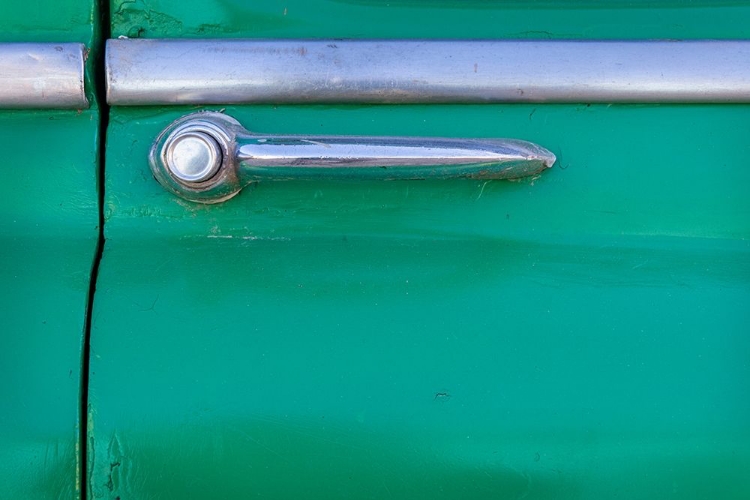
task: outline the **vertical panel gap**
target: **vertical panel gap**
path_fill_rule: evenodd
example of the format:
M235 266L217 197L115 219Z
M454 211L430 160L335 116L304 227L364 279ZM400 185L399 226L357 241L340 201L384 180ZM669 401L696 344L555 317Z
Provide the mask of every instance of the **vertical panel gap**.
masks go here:
M97 148L97 174L96 178L98 219L98 235L88 291L82 350L82 356L79 419L79 452L80 499L87 500L94 495L91 489L91 471L89 467L89 458L95 451L89 448L89 412L90 346L93 314L96 286L105 244L104 218L105 170L106 143L109 120L109 107L106 100L105 69L105 45L111 34L109 0L97 0L96 10L98 25L95 29L90 55L94 59L90 68L93 73L92 79L99 113L99 122Z

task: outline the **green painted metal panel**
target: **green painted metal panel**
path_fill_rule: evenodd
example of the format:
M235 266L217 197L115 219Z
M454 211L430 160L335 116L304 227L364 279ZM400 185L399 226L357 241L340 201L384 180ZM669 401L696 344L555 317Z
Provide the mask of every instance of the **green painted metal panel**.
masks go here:
M183 111L118 110L111 124L108 153L106 245L97 293L92 343L93 492L95 497L267 496L360 497L458 497L597 498L616 490L627 497L670 496L700 499L710 492L733 499L746 496L750 410L748 387L750 273L747 120L747 106L542 106L518 106L268 107L226 110L250 126L263 131L481 136L509 134L552 146L562 163L533 182L263 183L220 206L193 205L169 195L152 179L145 160L151 138Z
M676 0L666 1L640 0L562 0L521 0L509 1L487 0L278 0L257 1L233 0L112 0L112 35L136 38L223 37L287 38L304 37L347 38L580 38L631 39L748 38L748 29L742 21L750 15L750 6L747 1Z
M172 121L196 107L112 109L107 148L105 247L95 301L91 345L89 489L92 498L381 497L412 498L707 498L746 498L750 492L750 400L750 243L749 105L580 105L362 106L244 106L225 109L250 130L272 133L512 137L538 142L558 155L558 165L537 179L521 181L293 182L258 184L222 205L206 206L187 203L165 192L151 176L146 159L152 140ZM559 8L546 1L502 8L491 2L447 3L397 2L231 2L171 3L113 3L114 35L156 36L370 37L521 36L496 20L520 20L519 32L554 28L554 35L593 37L742 37L750 10L747 2L663 4L641 25L648 11L615 3L604 9L580 2Z
M0 166L3 176L0 199L0 245L3 249L0 264L0 383L2 387L0 403L0 497L18 499L77 498L79 493L78 453L81 358L88 291L98 232L96 184L98 111L0 112L0 148L4 151Z
M27 0L20 2L6 2L3 6L3 14L0 18L0 41L7 42L77 42L84 43L90 46L93 39L94 32L98 29L98 13L97 2L91 1L79 1L71 0L56 2L48 0Z
M99 114L93 95L89 92L92 109L76 111L0 111L0 172L3 180L0 191L0 498L19 499L79 499L81 489L79 419L82 353L88 291L98 235L97 179ZM21 2L5 2L0 19L0 42L81 42L91 47L97 37L96 10L94 2L69 1L61 2L33 0Z

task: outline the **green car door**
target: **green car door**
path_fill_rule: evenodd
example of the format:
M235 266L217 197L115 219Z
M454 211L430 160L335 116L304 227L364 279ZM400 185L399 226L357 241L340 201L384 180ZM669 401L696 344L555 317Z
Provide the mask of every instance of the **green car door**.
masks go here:
M95 260L99 231L97 188L100 112L91 86L95 53L89 51L99 43L97 3L90 1L60 2L34 0L4 3L0 17L0 169L3 180L0 189L0 433L0 499L78 499L82 492L81 439L81 387L86 384L82 369L91 270ZM24 78L35 83L30 93L21 85L16 104L7 98Z
M108 112L103 191L104 243L93 302L87 396L86 498L558 498L747 498L750 493L750 205L750 106L739 103L596 103L584 102L401 104L335 103L313 104L111 105ZM750 2L534 1L299 0L254 2L234 0L112 0L111 38L260 39L423 39L634 39L747 39ZM214 204L188 202L159 186L148 164L152 143L175 119L201 110L221 111L251 130L267 134L342 135L521 139L540 144L558 158L544 174L515 180L453 179L402 181L317 179L253 183L232 199ZM27 276L56 283L52 295L76 279L85 284L97 218L80 213L80 273L54 265L59 253L41 267L28 265ZM92 129L84 153L94 153L95 122L72 114L55 116ZM52 253L29 237L18 258ZM65 295L82 311L84 293ZM68 333L80 339L79 313Z

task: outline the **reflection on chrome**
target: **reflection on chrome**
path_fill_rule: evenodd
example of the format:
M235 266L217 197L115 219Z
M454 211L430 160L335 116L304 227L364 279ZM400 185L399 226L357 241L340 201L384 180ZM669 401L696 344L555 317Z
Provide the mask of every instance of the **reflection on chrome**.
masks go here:
M287 136L251 134L232 118L220 113L205 112L188 115L171 124L157 139L152 148L150 158L151 168L157 180L168 190L188 200L206 203L215 203L230 198L251 182L276 180L323 179L363 179L396 180L466 178L487 179L511 179L534 175L552 166L556 160L553 153L533 143L511 139L466 139L403 137L317 136Z

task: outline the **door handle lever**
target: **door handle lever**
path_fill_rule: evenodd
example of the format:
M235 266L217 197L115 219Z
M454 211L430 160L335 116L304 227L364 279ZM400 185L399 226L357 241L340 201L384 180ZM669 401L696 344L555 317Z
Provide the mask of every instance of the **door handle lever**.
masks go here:
M152 147L149 160L154 176L167 190L190 201L205 203L217 203L228 199L240 192L244 186L257 181L303 179L367 179L396 180L466 178L485 179L513 179L534 175L552 166L556 159L553 153L533 143L509 139L460 139L409 137L270 135L249 133L237 120L221 113L203 112L184 116L167 127L156 140Z

